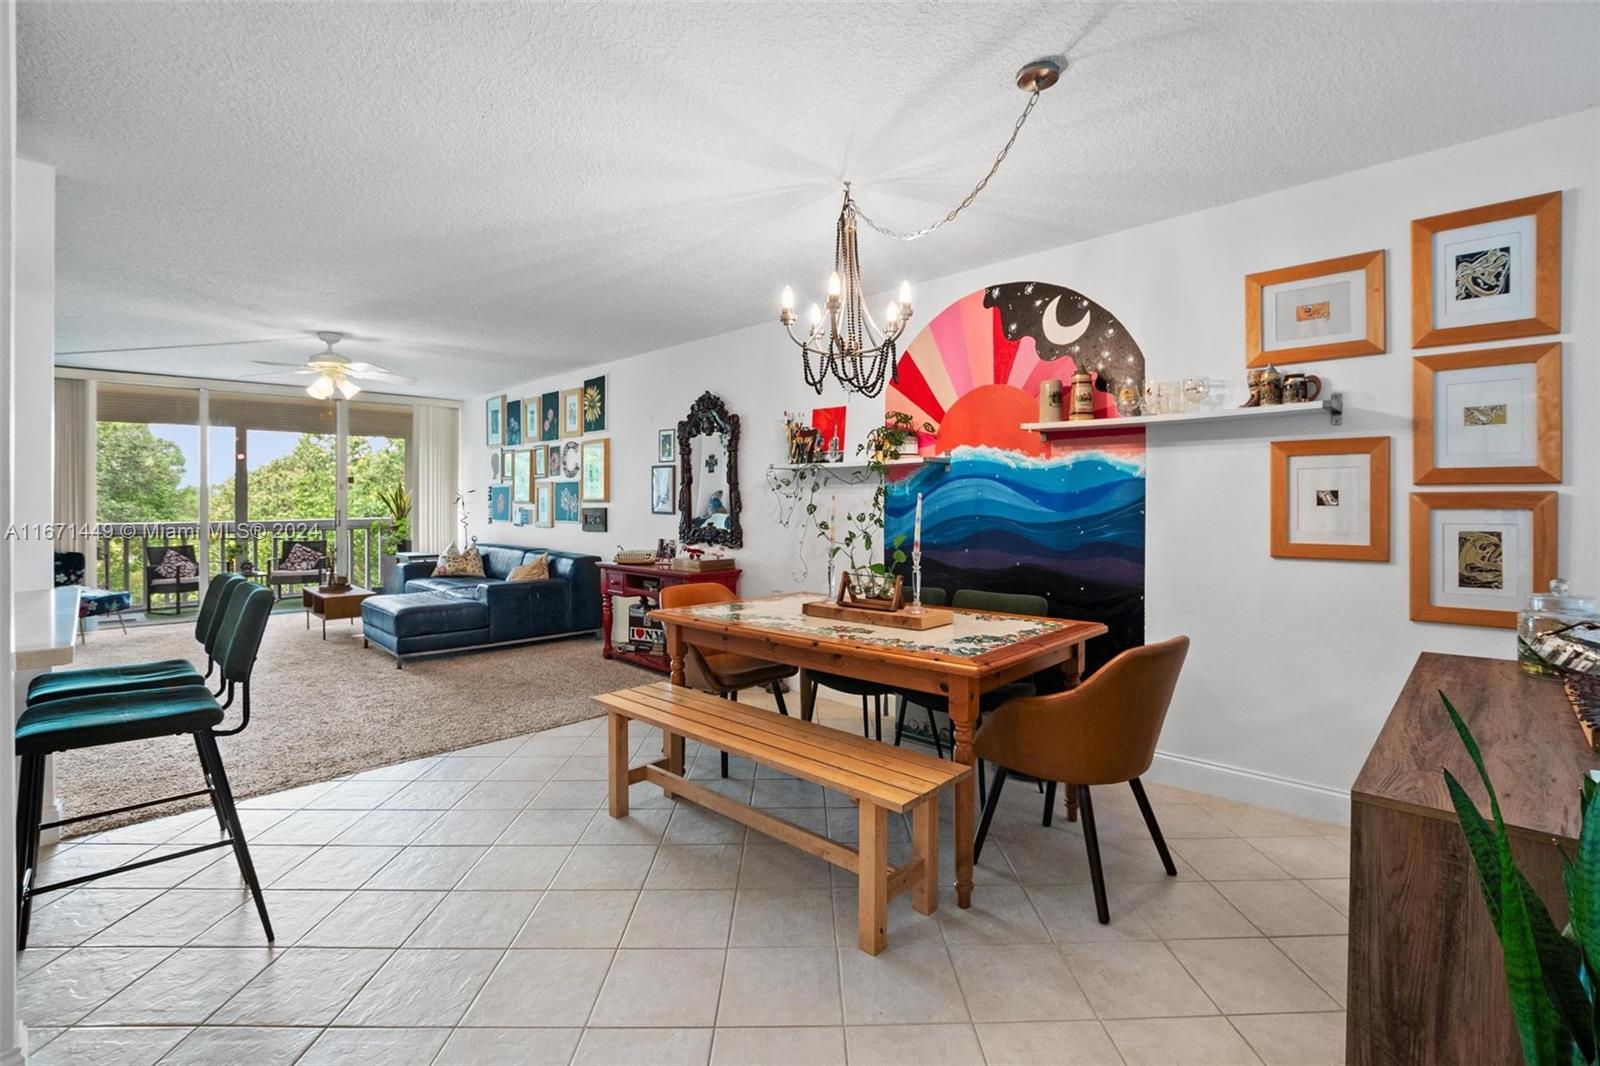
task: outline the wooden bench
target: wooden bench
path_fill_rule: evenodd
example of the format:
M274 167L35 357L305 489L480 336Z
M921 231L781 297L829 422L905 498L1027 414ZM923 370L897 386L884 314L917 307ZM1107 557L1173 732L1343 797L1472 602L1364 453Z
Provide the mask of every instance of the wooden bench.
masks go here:
M931 915L938 906L939 790L970 777L971 767L884 745L833 729L746 706L691 689L663 682L597 696L608 713L609 814L616 819L628 815L630 785L641 780L657 784L668 794L707 808L859 875L858 942L862 951L876 955L885 948L888 900L904 891L912 891L914 909ZM684 743L687 738L849 796L859 807L859 848L853 848L715 792L684 777ZM647 722L663 732L663 759L629 769L628 721ZM891 868L888 857L887 815L890 811L912 814L913 857L909 863Z

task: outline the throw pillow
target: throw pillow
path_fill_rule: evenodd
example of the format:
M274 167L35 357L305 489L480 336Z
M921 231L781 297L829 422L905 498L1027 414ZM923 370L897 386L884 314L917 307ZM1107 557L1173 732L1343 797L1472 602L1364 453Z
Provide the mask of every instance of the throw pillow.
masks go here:
M303 572L321 569L324 563L324 555L308 544L295 543L284 555L279 565L281 570Z
M453 542L439 558L433 576L458 576L481 577L485 576L481 554L475 545L471 545L463 552L458 550Z
M155 568L155 573L164 578L170 579L179 578L190 578L196 576L198 572L197 565L182 554L175 550L169 549L164 554L161 561Z
M507 580L511 582L522 582L549 579L548 554L541 553L534 558L514 568L508 576Z

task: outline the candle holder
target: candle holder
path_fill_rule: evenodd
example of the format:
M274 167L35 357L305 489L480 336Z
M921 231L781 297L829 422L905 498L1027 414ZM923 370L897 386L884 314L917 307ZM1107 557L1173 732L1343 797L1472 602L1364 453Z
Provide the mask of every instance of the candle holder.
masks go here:
M830 549L827 559L825 594L831 597L837 590L834 579L834 559L832 551Z
M921 598L922 584L921 561L921 550L914 550L912 554L913 570L913 600L907 610L910 615L921 615L925 613Z

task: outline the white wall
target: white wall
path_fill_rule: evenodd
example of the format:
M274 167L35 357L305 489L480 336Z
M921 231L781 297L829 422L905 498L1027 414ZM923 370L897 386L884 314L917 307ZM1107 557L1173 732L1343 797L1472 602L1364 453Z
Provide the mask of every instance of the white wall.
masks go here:
M16 162L14 235L15 259L15 360L14 439L18 448L13 487L15 508L12 520L19 528L54 522L53 496L55 317L55 168L20 158ZM15 546L15 586L18 590L50 588L53 584L53 542L40 537L37 529L30 528L27 536L18 539Z
M1286 419L1249 436L1225 427L1154 429L1148 433L1147 639L1187 633L1194 643L1152 776L1214 792L1332 818L1347 817L1347 790L1419 651L1505 657L1514 653L1511 631L1409 622L1407 517L1411 456L1409 220L1555 189L1563 190L1564 483L1560 488L1560 570L1580 591L1600 592L1600 392L1595 323L1600 241L1594 197L1600 189L1600 111L1592 110L1470 143L932 281L916 280L919 325L954 299L991 283L1029 279L1076 287L1114 312L1141 343L1152 378L1244 377L1242 277L1252 272L1379 248L1387 249L1387 355L1301 365L1346 394L1344 425ZM745 499L747 594L795 586L792 536L773 523L762 472L779 455L782 409L810 405L790 346L774 322L607 365L613 422L612 534L481 526L489 471L480 404L465 404L463 470L481 537L610 553L618 543L639 547L676 533L674 520L647 514L648 467L655 456L655 430L676 420L703 388L719 392L746 421L741 480ZM1384 564L1271 559L1268 546L1268 439L1389 434L1393 439L1391 562ZM576 385L582 374L531 383L521 394ZM871 421L852 409L852 438Z

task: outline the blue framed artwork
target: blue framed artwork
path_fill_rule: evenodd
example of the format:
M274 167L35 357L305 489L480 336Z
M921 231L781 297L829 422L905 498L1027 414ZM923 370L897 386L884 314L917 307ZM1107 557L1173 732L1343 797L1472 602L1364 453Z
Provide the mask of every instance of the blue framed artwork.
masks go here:
M580 521L580 500L579 483L575 481L555 483L555 512L554 519L557 524L565 523L576 524Z
M520 445L522 441L522 428L523 404L521 400L507 400L505 406L504 431L504 443L506 447L514 447Z
M512 486L508 484L494 484L489 487L490 521L501 521L510 522L512 515Z

